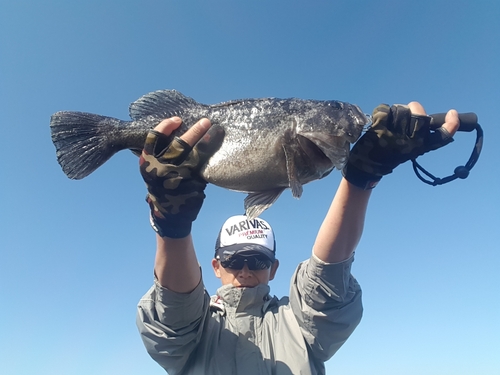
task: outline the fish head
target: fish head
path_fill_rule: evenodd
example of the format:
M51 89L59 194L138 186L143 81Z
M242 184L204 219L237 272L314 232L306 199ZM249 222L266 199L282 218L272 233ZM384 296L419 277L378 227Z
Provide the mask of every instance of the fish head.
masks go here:
M327 162L323 159L326 157L331 165L339 169L343 167L349 154L350 144L356 142L360 136L364 127L370 123L369 117L362 112L358 106L347 103L336 101L319 101L311 104L311 108L303 118L296 118L296 133L300 144L306 154L323 164Z

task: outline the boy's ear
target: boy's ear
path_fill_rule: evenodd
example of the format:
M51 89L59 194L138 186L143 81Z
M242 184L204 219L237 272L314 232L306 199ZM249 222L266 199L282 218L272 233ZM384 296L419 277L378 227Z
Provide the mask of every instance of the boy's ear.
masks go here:
M273 280L275 276L277 270L279 266L279 260L277 259L276 258L274 262L271 266L270 275L269 280Z
M214 271L215 276L220 279L221 277L220 272L220 268L221 266L218 260L214 258L211 263Z

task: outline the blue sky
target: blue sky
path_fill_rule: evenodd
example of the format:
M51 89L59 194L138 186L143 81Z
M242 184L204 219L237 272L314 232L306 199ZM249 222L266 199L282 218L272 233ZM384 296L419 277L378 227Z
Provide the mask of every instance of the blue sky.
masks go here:
M272 97L349 101L369 112L380 103L405 103L418 99L431 114L455 108L460 112L476 112L485 132L484 151L469 178L436 188L420 183L408 164L381 181L372 196L362 242L358 245L353 271L364 289L365 318L350 339L327 364L328 374L500 374L500 276L499 233L500 217L498 150L494 143L500 135L498 113L500 94L500 5L492 1L281 1L93 1L20 1L0 1L0 106L2 127L0 217L0 373L16 375L159 374L165 373L145 352L135 326L135 304L151 285L156 236L149 227L144 185L138 173L137 158L126 152L117 155L88 178L76 182L66 178L58 165L49 132L49 115L60 110L85 111L127 119L129 103L152 90L175 89L206 104L240 98ZM271 292L285 296L296 264L309 256L315 235L341 177L337 173L305 186L303 197L296 201L287 190L275 205L262 216L274 226L281 265ZM228 216L241 213L244 195L209 185L205 205L194 227L195 242L207 287L212 294L219 285L209 267L218 228ZM474 135L460 133L453 144L421 159L423 165L438 176L450 174L457 165L465 164L474 144Z

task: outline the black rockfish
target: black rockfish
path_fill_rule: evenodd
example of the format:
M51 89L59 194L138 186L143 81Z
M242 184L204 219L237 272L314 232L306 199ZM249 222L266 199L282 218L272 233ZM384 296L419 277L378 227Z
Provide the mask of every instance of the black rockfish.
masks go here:
M207 182L229 189L249 193L245 201L246 214L254 218L274 203L284 189L290 188L294 197L300 197L303 184L326 176L335 167L341 169L348 156L350 145L358 139L364 126L370 121L357 106L337 101L328 101L270 98L235 100L212 105L202 104L174 90L163 90L147 94L130 105L129 111L132 122L83 112L60 111L52 115L50 124L52 137L57 153L57 158L65 174L72 179L80 179L90 174L118 151L128 148L140 155L148 131L156 126L161 120L178 115L183 121L181 127L173 134L180 135L202 117L210 119L212 123L221 125L225 132L224 140L220 148L209 160L200 173Z

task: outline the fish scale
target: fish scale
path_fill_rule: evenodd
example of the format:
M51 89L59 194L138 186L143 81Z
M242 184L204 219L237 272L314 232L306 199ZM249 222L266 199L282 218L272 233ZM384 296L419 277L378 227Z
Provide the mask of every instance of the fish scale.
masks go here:
M174 116L182 117L183 123L172 135L180 136L201 118L206 117L223 128L225 135L220 149L212 156L201 170L201 176L208 182L224 188L249 193L244 203L247 216L255 217L271 206L285 189L290 188L294 197L298 198L302 193L302 185L326 176L335 168L341 169L347 159L350 145L358 139L364 126L369 123L368 117L356 106L345 102L312 100L267 98L234 100L211 105L202 104L175 90L160 90L145 95L129 106L130 121L83 112L61 111L52 115L50 124L52 140L56 148L57 159L66 175L72 179L81 179L92 173L117 152L124 149L133 150L137 155L142 150L147 133L162 120Z

